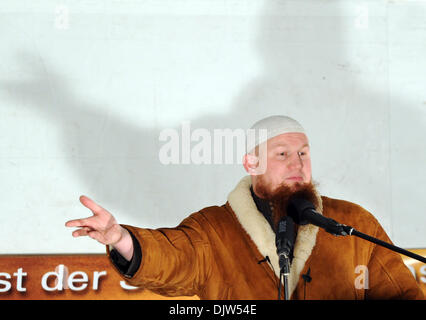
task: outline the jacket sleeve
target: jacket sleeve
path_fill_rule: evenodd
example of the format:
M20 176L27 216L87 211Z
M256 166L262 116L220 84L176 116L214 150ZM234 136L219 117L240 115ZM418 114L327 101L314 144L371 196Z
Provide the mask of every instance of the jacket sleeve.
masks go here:
M201 228L199 221L203 217L199 214L194 214L182 221L180 225L175 228L145 229L132 226L124 225L134 236L139 243L142 256L140 266L132 276L121 273L119 269L113 265L121 275L130 285L143 287L161 295L171 296L195 295L201 290L210 271L211 267L211 259L210 244ZM106 251L110 256L110 250Z
M132 238L133 246L133 255L130 261L126 260L116 249L108 247L109 250L107 250L110 260L119 272L125 276L129 277L133 276L140 266L142 255L139 243L133 234L129 231Z
M400 254L379 245L374 245L373 251L369 261L368 268L369 287L366 291L366 298L369 299L424 299L423 291L421 289L418 285L414 277L401 258ZM393 244L381 226L378 223L377 231L375 237L391 244Z

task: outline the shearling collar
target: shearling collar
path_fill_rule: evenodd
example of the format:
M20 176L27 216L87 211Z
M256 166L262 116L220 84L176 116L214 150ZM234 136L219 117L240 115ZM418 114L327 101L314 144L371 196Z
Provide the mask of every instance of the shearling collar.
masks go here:
M279 279L279 269L278 256L276 252L275 238L275 234L270 225L261 212L259 212L253 199L250 192L251 180L251 176L245 176L238 184L235 188L228 196L228 201L238 220L255 244L262 255L269 257L275 274ZM294 248L293 258L290 269L289 282L289 290L290 298L295 289L301 272L315 245L318 227L310 224L299 226ZM318 194L318 200L319 206L315 209L322 214L322 203L321 198Z

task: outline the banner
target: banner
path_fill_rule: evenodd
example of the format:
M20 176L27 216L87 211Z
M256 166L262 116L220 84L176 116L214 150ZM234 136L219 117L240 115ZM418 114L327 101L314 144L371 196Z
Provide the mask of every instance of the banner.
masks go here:
M167 299L182 300L198 300L198 296L186 297L164 297L144 289L130 286L119 276L108 260L105 254L71 254L66 255L0 255L0 299L11 300L163 300ZM404 262L411 271L426 295L426 264L402 255ZM422 256L426 257L426 249L412 249L411 251Z
M170 298L158 295L143 289L130 286L121 278L112 266L105 254L77 254L73 255L0 255L0 299L19 300L17 299L40 300L151 300L176 299L198 299L198 297L186 297Z

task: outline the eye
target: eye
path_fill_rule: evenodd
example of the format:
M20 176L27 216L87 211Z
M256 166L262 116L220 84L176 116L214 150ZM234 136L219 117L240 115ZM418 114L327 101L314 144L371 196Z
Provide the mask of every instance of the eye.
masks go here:
M299 157L308 157L308 155L309 157L308 152L300 152L298 153Z

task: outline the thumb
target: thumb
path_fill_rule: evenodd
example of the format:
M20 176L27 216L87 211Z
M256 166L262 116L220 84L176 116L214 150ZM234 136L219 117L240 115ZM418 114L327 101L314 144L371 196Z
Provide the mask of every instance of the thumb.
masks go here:
M82 195L81 195L79 199L82 204L89 209L95 214L105 210L105 209L100 206L91 199L86 196Z

